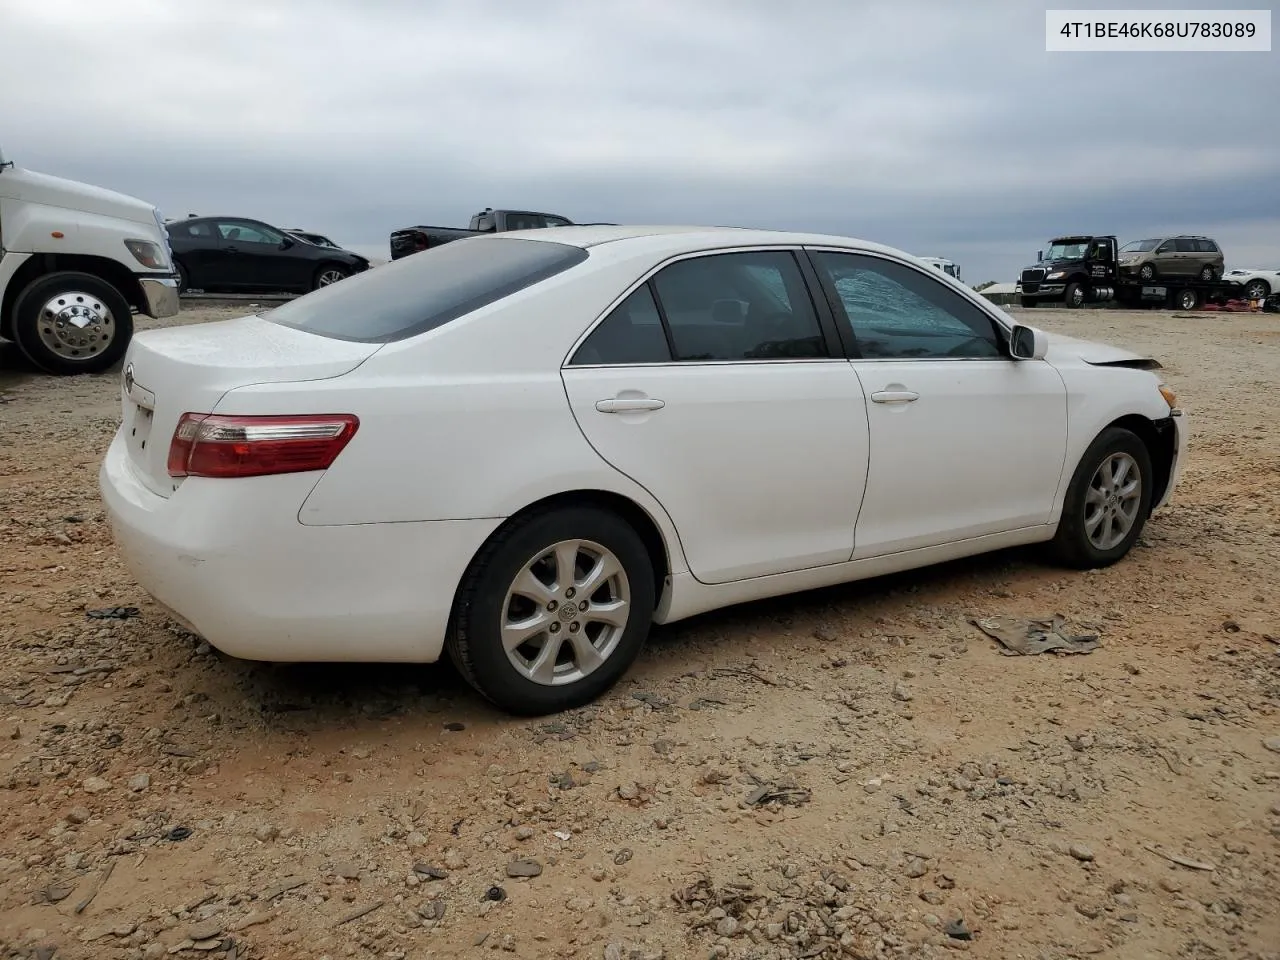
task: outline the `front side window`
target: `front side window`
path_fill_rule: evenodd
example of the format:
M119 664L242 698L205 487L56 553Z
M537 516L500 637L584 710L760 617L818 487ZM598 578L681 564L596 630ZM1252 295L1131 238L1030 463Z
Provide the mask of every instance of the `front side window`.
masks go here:
M1003 357L1002 344L992 319L980 308L934 278L902 263L862 254L814 252L813 260L834 290L864 359L975 359Z
M818 318L794 255L784 251L762 251L707 255L679 261L661 270L651 281L668 324L676 361L741 361L827 357L828 353Z
M229 221L218 223L218 230L221 238L229 242L245 242L269 244L278 246L284 239L284 235L261 224L254 224L246 222Z
M1170 240L1162 243L1154 252L1159 255L1172 253L1175 249L1174 241Z
M1121 248L1120 253L1144 253L1153 251L1160 242L1151 238L1146 240L1132 241Z

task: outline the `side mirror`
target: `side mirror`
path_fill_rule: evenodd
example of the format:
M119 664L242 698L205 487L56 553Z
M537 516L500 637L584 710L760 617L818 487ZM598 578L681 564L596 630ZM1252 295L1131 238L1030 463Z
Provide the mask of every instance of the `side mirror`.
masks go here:
M284 237L279 245L279 249L286 250L295 246L295 241L289 237Z
M1038 249L1037 254L1037 262L1043 262L1043 251Z
M1012 329L1010 339L1010 354L1014 359L1025 360L1040 360L1045 357L1048 347L1048 339L1046 334L1038 329L1023 325L1015 325Z

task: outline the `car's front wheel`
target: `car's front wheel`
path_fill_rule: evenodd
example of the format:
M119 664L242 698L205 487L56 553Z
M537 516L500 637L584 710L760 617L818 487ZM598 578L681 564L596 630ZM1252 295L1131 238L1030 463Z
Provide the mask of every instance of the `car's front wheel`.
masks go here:
M465 576L455 607L447 649L461 673L478 691L502 709L522 715L544 714L581 706L613 686L636 658L649 632L655 601L655 577L645 543L632 527L617 515L594 506L555 509L519 519L497 534L480 553Z
M1153 473L1150 455L1143 441L1129 429L1110 426L1095 439L1079 462L1067 492L1057 533L1051 545L1055 558L1067 566L1084 569L1103 567L1115 563L1127 554L1140 535L1150 510Z
M1153 281L1156 277L1156 269L1153 265L1148 263L1141 266L1138 273L1140 279L1145 282Z

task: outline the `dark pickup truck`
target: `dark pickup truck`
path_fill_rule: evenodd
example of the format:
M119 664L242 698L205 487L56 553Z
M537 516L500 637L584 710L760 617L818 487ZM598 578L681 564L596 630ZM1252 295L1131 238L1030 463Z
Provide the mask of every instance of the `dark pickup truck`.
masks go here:
M393 260L455 240L477 235L489 233L574 225L572 221L562 216L540 212L486 208L472 217L468 229L419 225L394 231L390 237L391 256Z

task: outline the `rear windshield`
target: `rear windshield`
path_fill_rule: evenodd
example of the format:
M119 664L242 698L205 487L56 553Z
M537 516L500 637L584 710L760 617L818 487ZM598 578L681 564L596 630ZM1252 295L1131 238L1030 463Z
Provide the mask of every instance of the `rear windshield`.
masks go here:
M331 338L363 342L392 342L418 335L542 281L584 261L588 255L584 248L556 243L512 238L484 237L459 240L370 269L263 313L262 319Z

